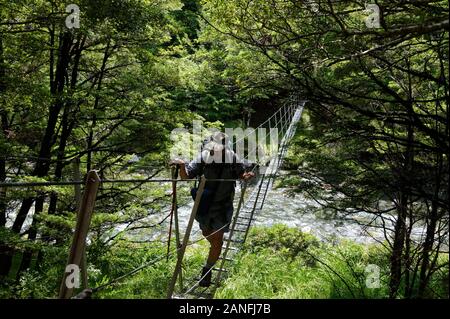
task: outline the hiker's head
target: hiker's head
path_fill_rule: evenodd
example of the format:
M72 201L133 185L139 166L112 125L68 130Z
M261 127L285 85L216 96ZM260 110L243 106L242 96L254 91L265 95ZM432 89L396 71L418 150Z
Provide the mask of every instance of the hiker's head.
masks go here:
M202 157L204 162L209 163L227 163L233 159L230 141L228 136L224 133L220 132L216 132L207 139L205 141L202 148Z

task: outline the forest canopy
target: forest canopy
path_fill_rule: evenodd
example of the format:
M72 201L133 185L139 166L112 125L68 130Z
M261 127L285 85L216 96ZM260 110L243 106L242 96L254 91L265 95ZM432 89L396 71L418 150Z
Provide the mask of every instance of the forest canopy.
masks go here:
M290 97L295 96L307 101L299 129L291 144L284 167L288 172L280 182L294 194L300 194L319 203L322 211L351 218L357 212L367 213L373 221L366 226L382 228L386 239L380 243L386 257L387 287L385 298L448 298L449 148L449 2L437 0L378 0L368 5L365 1L307 0L111 0L89 1L0 0L0 297L56 297L76 217L78 201L73 187L8 188L1 185L8 182L61 182L81 179L94 168L102 179L149 178L166 174L172 142L169 134L176 128L192 128L193 120L202 120L209 126L258 126ZM101 274L88 279L97 284L121 272L106 262L107 256L114 256L119 264L126 263L126 250L139 245L123 234L115 234L118 225L127 225L126 231L144 227L149 233L154 229L151 224L139 224L150 215L162 218L170 201L165 185L101 185L97 198L87 253L89 266ZM79 7L79 26L68 28L67 19L74 12L65 10L70 3ZM447 280L446 296L436 292L436 283ZM416 226L423 230L419 237L415 235Z

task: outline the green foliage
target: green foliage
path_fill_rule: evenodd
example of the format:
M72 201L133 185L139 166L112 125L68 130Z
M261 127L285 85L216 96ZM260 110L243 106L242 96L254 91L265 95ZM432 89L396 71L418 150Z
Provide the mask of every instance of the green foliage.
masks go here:
M386 252L378 246L365 246L348 242L342 242L334 246L324 243L320 243L312 236L282 225L277 225L271 228L257 228L252 230L248 241L230 277L218 291L215 297L222 298L261 298L316 299L343 298L386 298L387 285L383 281L386 277L387 257ZM365 282L366 278L365 267L370 264L377 264L381 269L381 288L367 289Z
M117 246L101 258L100 263L100 267L103 277L99 274L91 280L97 284L103 284L146 263L158 260L155 264L145 268L141 271L106 289L101 291L95 298L134 299L162 299L167 297L167 291L176 261L176 257L172 253L167 263L164 257L167 252L167 247L162 244L143 245L134 247L126 244ZM201 269L207 254L206 246L204 243L193 247L189 247L186 253L185 260L183 266L183 274L184 278L193 278Z
M433 251L441 246L433 242L448 238L448 36L443 19L448 19L448 1L421 2L379 1L382 28L369 30L364 23L366 16L363 5L356 1L318 3L319 13L302 1L192 0L80 0L81 29L68 31L64 24L66 1L21 0L13 1L0 0L0 157L0 182L39 182L73 180L77 172L70 160L80 158L79 179L89 170L97 168L103 180L170 176L166 166L171 146L170 133L175 128L190 128L193 120L204 120L207 127L244 126L257 105L278 105L284 96L299 95L310 100L284 165L291 172L279 184L323 204L319 212L326 214L365 212L379 217L386 213L408 222L394 234L400 249L385 251L377 246L366 247L346 242L334 246L316 241L312 236L280 226L254 232L228 285L218 293L222 297L379 298L401 296L411 298L418 289L428 297L445 296L446 256ZM31 298L55 297L75 221L77 201L72 187L1 188L0 256L9 258L13 249L13 268L0 292L1 297ZM156 224L170 205L170 185L101 185L93 218L88 255L91 285L100 285L164 253L164 245L132 245L130 237L144 238L162 230ZM99 294L101 298L163 298L174 258L139 272L129 280ZM43 209L27 207L31 228L21 233L23 224L10 231L10 219L27 201L43 196ZM381 266L383 288L369 291L364 285L364 269L369 262ZM189 275L199 271L207 246L201 245L189 251L185 268ZM428 239L416 245L410 236L403 242L409 226L427 226ZM396 267L401 268L400 288L387 292L388 274ZM23 255L32 254L32 263L15 279ZM415 280L418 274L431 281L421 288ZM187 201L187 187L180 192ZM395 266L396 259L403 261L403 266ZM139 234L133 226L146 231Z
M259 251L269 249L287 258L294 259L306 251L314 247L318 247L319 243L315 237L309 234L300 232L294 228L289 228L284 225L276 225L272 227L261 231L251 229L251 240L245 244L244 250L253 254L258 254ZM303 258L308 259L308 255L304 255Z
M311 235L283 225L276 225L270 228L255 228L250 232L248 240L232 268L229 276L216 294L215 298L282 298L318 299L339 298L388 298L387 284L389 259L387 252L381 245L375 244L368 246L345 241L336 244L322 243ZM93 298L111 299L132 299L165 298L176 260L173 253L166 262L166 245L162 243L134 244L125 240L109 247L90 245L88 252L88 265L89 287L96 287L107 283L145 264L152 264L139 271L96 293ZM45 261L39 271L33 270L27 271L17 283L3 284L0 290L0 297L5 298L41 298L56 297L64 265L66 252L62 250L44 250ZM208 244L203 241L188 248L183 265L184 278L192 278L198 275L207 255ZM439 258L440 263L447 266L431 278L430 297L446 298L448 291L448 256L442 254ZM365 283L369 275L366 270L367 265L377 265L380 269L380 288L368 288Z
M22 273L18 281L13 277L8 278L0 284L0 298L11 299L43 299L56 298L58 294L63 273L64 273L64 266L67 261L67 252L68 248L59 248L46 245L40 245L38 243L31 247L26 247L27 249L34 248L34 261L31 268ZM36 265L36 260L38 251L42 259L38 268ZM20 263L20 258L17 258L16 262Z

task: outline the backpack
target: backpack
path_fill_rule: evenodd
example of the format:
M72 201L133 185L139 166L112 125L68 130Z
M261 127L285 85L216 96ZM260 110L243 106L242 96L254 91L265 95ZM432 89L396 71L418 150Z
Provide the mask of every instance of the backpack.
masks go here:
M202 194L198 208L197 212L197 216L203 216L207 215L214 201L218 187L219 187L221 182L215 182L215 187L205 187ZM226 163L214 163L208 164L203 162L203 157L202 160L203 170L205 166L216 166L220 167L219 170L218 179L222 179L224 169L227 165ZM198 187L191 188L191 196L195 202L197 195L198 191ZM235 159L235 155L233 151L233 162ZM222 158L224 162L224 154Z

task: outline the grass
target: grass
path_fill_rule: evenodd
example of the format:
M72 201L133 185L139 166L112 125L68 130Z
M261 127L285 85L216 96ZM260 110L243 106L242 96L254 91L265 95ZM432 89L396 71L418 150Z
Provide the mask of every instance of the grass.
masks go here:
M253 228L241 252L235 257L237 261L231 268L228 276L216 293L215 298L230 299L275 299L328 299L359 298L388 298L389 261L388 254L380 244L365 245L347 241L332 244L320 242L313 236L283 225L276 225L269 228ZM166 253L166 245L161 243L135 244L123 241L107 249L93 245L89 246L88 261L89 286L94 287L104 284L146 263L162 256ZM177 258L173 255L168 261L164 258L154 265L146 268L116 284L96 293L93 298L110 299L151 299L166 298L167 290ZM20 282L0 287L0 298L56 298L63 269L65 252L51 251L47 257L48 262L39 271L31 270L24 275ZM183 266L184 279L198 277L207 255L208 247L207 242L203 241L187 248ZM430 289L435 292L434 297L448 298L448 267L432 277ZM374 283L370 279L378 274L369 272L375 266L379 271L379 287L369 288L366 283ZM448 263L448 254L440 257L440 264Z
M272 299L319 299L342 298L384 298L388 295L386 285L381 284L379 289L371 289L365 287L366 273L366 266L372 263L379 263L382 270L380 278L382 282L385 276L384 271L387 259L383 258L383 252L374 246L365 246L349 242L343 242L335 246L318 242L313 236L282 225L277 225L271 228L256 228L252 230L249 240L241 254L239 261L234 268L232 274L216 295L217 298L229 298L244 299L253 298Z
M315 237L282 225L277 225L270 228L254 228L251 232L247 243L237 258L237 263L232 267L230 275L216 293L216 298L226 299L230 298L245 299L259 298L264 299L278 298L283 299L318 299L341 298L387 298L387 285L383 282L378 289L370 289L365 286L366 276L366 265L377 264L381 268L380 277L381 282L387 278L387 259L378 246L366 246L349 242L343 242L335 246L319 242ZM120 284L101 292L97 298L164 298L175 264L173 257L169 262L163 261L153 267L146 269ZM187 250L183 267L185 278L192 278L199 272L204 262L208 247L206 243L201 243ZM117 257L120 261L137 259L137 253L127 248L126 252L103 257L110 266L103 266L114 273L111 264ZM153 254L148 251L143 252L144 260L148 260L148 254L156 256L164 251L164 246L153 248Z

